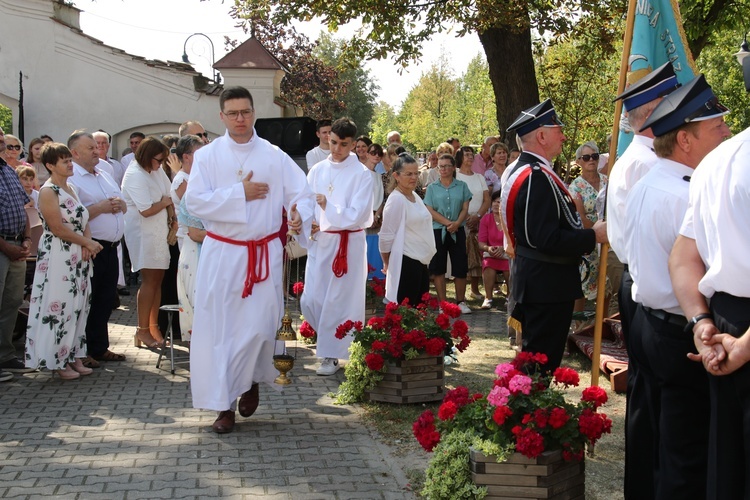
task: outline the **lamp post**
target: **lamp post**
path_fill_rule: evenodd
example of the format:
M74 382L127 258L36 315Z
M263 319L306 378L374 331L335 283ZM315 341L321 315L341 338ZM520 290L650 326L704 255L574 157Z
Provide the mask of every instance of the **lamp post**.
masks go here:
M195 36L200 36L205 37L208 41L211 47L211 57L210 61L213 72L213 77L216 84L221 83L221 77L218 71L213 68L215 61L215 52L214 45L210 37L202 33L193 33L187 37L184 43L182 61L189 64L193 64L189 60L186 50L188 41Z

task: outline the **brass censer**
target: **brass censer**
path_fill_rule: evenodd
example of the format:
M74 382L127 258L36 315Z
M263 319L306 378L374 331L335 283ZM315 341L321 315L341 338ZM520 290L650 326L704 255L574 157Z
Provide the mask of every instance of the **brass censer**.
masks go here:
M281 327L277 330L275 340L282 343L283 348L281 354L276 354L276 345L274 349L273 364L275 369L279 371L280 375L273 381L280 385L288 385L293 382L286 374L292 370L296 357L287 353L286 346L286 341L297 341L297 335L292 325L293 323L289 310L289 302L288 291L290 286L291 272L290 268L291 264L291 260L284 255L284 285L287 292L284 298L284 304L285 312L281 322ZM287 235L287 243L294 237L294 233L290 231ZM294 351L296 354L296 344ZM299 266L297 268L299 273Z

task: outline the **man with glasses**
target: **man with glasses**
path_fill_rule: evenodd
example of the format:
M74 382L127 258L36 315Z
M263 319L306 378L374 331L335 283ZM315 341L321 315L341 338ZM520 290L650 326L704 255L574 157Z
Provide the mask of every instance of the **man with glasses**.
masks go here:
M69 138L67 143L73 157L73 175L69 181L77 188L79 199L89 212L89 225L92 238L103 246L102 250L93 258L93 274L91 280L91 306L86 326L87 354L84 365L95 368L100 366L99 361L124 361L126 356L109 350L108 323L117 294L117 284L120 268L117 250L124 233L124 214L127 208L120 189L115 180L98 166L100 159L97 144L92 134L82 131L75 131Z
M548 362L540 366L542 372L555 370L561 363L571 322L575 300L582 297L579 267L582 255L594 251L595 243L606 241L606 224L598 220L591 229L584 229L579 215L566 186L553 170L551 163L560 153L566 137L551 101L548 99L538 105L523 111L507 131L517 134L523 149L503 189L501 207L508 229L508 237L515 248L515 258L512 264L513 285L511 289L512 297L516 304L512 311L510 324L523 334L522 351L547 354Z
M287 209L290 230L305 233L298 238L305 242L311 231L314 201L303 172L286 153L257 135L254 128L255 114L253 99L249 91L242 87L226 87L220 97L220 118L226 127L226 133L195 152L191 174L185 196L188 211L203 222L207 233L202 248L196 277L194 318L190 353L191 383L193 406L220 412L211 429L220 434L231 432L235 424L235 409L244 417L252 416L259 404L259 383L272 384L276 376L272 356L283 353L283 347L276 345L275 337L283 312L282 246L278 236L282 221L282 210Z
M7 164L0 155L0 200L3 200L3 207L0 216L0 382L7 381L13 378L12 372L28 372L23 362L17 358L12 341L19 307L22 304L26 269L26 261L31 245L30 228L24 205L30 201L24 190L14 169ZM0 128L0 153L5 150L4 132Z
M208 144L210 141L207 133L201 123L197 121L187 121L179 126L178 133L180 137L187 135L195 135L201 138L201 139L204 144Z

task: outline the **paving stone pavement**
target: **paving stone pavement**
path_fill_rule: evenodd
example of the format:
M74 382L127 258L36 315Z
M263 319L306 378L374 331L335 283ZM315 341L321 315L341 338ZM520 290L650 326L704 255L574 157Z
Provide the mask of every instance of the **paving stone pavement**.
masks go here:
M91 375L71 382L51 377L49 371L18 375L10 382L0 383L0 499L50 497L66 499L207 498L331 499L413 499L405 473L390 452L362 422L359 407L334 405L330 396L343 379L343 369L332 377L317 377L314 371L317 363L313 350L299 343L292 384L281 393L262 385L260 407L250 419L239 418L233 433L219 436L210 429L216 413L192 409L187 364L177 365L175 375L170 374L168 362L155 369L157 355L148 350L132 347L135 327L135 289L131 297L122 297L122 306L112 314L110 326L111 350L126 354L126 362L106 362ZM466 318L473 330L488 332L502 320L500 311L477 311Z

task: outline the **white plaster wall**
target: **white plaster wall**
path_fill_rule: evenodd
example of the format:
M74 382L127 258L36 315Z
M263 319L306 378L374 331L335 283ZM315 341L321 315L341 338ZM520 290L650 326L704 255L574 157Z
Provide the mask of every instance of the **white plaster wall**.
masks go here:
M52 0L0 0L0 12L3 27L0 46L0 101L14 112L14 131L17 131L18 71L24 72L24 112L26 141L45 133L63 143L74 129L107 130L113 137L112 155L117 157L128 145L128 135L136 129L148 134L177 133L177 126L187 120L199 120L211 135L224 134L224 128L219 118L219 98L194 91L192 74L167 68L150 66L147 61L103 45L52 19L54 15ZM252 70L230 70L231 77L225 75L226 85L243 85L249 88L255 98L258 117L282 117L282 110L273 103L273 83L277 72Z

